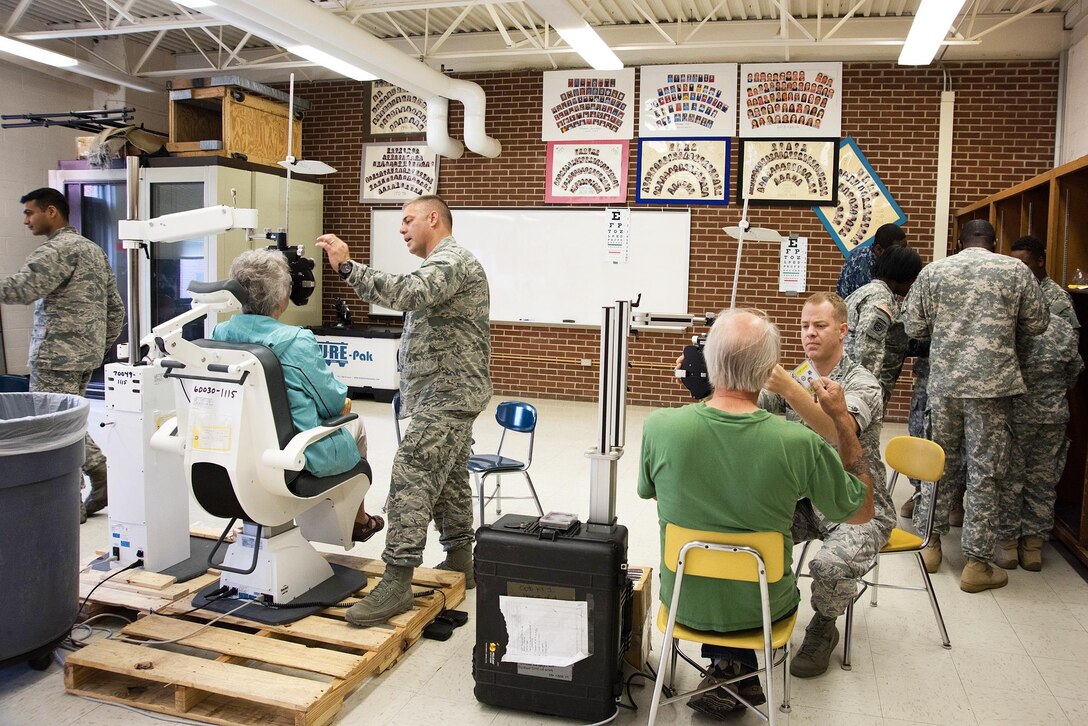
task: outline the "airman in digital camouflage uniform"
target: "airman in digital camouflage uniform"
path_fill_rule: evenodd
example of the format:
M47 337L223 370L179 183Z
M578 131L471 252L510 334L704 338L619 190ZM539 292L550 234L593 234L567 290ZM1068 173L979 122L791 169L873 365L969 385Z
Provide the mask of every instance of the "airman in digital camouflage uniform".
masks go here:
M873 281L855 291L845 300L848 316L848 332L844 344L845 352L877 378L882 388L884 405L888 402L901 371L908 347L908 339L903 328L899 298L906 295L922 267L921 259L917 252L908 246L897 246L888 250L878 258L873 270Z
M822 539L823 545L810 562L809 570L812 577L811 602L814 612L801 647L790 661L791 674L800 677L814 677L825 672L839 637L836 622L856 595L858 581L872 566L880 549L886 543L895 523L895 514L885 486L885 470L880 451L883 405L881 387L874 376L844 353L843 342L847 332L845 302L835 294L817 293L807 300L802 310L801 335L804 352L819 374L843 386L848 409L856 421L860 445L873 482L874 518L865 524L837 524L812 507L808 499L798 502L792 528L794 542ZM808 392L780 366L776 367L759 399L760 407L773 413L784 414L788 420L802 422L833 444L836 439L834 425Z
M30 391L84 395L93 371L101 365L108 347L115 342L124 325L125 309L117 290L115 276L102 249L68 225L68 202L62 193L50 188L40 188L21 197L25 225L33 235L48 238L28 257L21 270L0 281L0 302L8 304L36 304L29 353ZM87 516L107 506L107 483L106 460L98 446L87 435L84 469L91 482L91 492L85 504L80 502L81 524Z
M1066 394L1085 367L1078 353L1079 335L1059 314L1052 311L1048 328L1043 334L1017 340L1017 351L1028 392L1013 398L1010 421L1013 440L1012 456L1001 501L995 563L1004 569L1016 569L1018 565L1028 570L1039 571L1042 564L1041 548L1053 527L1056 487L1065 466L1069 443L1066 433L1070 414Z
M876 261L884 251L893 247L907 244L906 235L898 225L889 223L878 228L872 243L864 247L854 249L842 266L836 288L838 295L844 299L861 287L869 283L873 278L873 269Z
M406 312L399 353L401 416L412 418L393 463L391 488L387 504L388 528L383 559L387 566L381 583L366 597L347 612L347 620L359 626L376 625L412 607L411 580L413 569L421 564L429 522L435 520L447 559L437 567L464 572L469 589L475 586L472 567L473 513L467 466L471 450L473 421L490 400L489 286L483 268L471 252L457 244L452 235L452 216L446 203L437 196L423 196L405 205L400 231L411 253L425 260L415 272L402 275L381 272L351 259L347 245L333 234L322 235L316 243L326 251L328 260L363 300Z
M1077 332L1080 327L1080 323L1073 308L1072 298L1068 292L1046 274L1046 244L1038 238L1028 235L1020 238L1012 245L1011 255L1020 260L1026 265L1039 282L1040 291L1049 309L1050 313L1062 317Z
M905 330L910 337L931 339L931 372L928 389L932 437L945 450L945 473L954 473L965 456L968 475L962 545L967 562L961 575L960 588L969 593L1007 585L1007 573L992 566L999 515L999 504L1008 462L1008 420L1012 397L1026 392L1014 342L1025 335L1038 335L1045 331L1050 319L1037 283L1027 267L1011 258L993 253L996 236L992 225L983 220L971 220L961 228L958 254L929 264L920 274L906 301ZM948 532L949 491L942 485L935 503L925 495L914 510L914 521L920 530L926 521L930 505L936 507L935 536L923 554L928 571L935 572L942 558L940 536Z

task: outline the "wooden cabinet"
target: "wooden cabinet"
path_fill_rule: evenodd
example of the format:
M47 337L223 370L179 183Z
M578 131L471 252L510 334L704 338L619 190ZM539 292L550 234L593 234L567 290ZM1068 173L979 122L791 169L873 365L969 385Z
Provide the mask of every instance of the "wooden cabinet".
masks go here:
M956 211L954 229L957 236L962 225L973 219L988 219L997 231L998 251L1007 254L1018 237L1031 234L1046 240L1048 274L1071 293L1078 318L1081 322L1080 355L1088 364L1088 157L1083 157ZM1061 540L1084 562L1088 564L1088 375L1083 375L1069 395L1071 418L1068 433L1071 443L1064 473L1058 485L1054 534Z

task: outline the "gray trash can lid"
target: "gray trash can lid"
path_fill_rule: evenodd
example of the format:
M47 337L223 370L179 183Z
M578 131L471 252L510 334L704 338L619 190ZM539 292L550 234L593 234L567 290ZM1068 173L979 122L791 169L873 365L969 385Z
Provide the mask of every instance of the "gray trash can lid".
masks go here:
M32 392L28 393L0 393L0 456L7 456L48 451L63 448L83 439L86 432L89 407L86 399L75 395L51 393Z

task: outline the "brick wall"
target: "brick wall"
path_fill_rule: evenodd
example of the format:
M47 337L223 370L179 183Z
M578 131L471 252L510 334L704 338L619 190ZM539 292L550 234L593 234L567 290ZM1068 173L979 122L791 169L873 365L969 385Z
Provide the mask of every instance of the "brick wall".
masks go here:
M1058 81L1057 61L945 64L957 97L951 204L953 210L1052 167ZM940 96L945 78L940 70L907 68L881 63L849 63L844 66L843 135L852 135L908 216L907 236L927 261L931 256ZM500 157L488 160L468 152L459 160L441 159L439 191L452 206L543 206L546 146L540 139L541 72L473 73L462 77L480 84L487 93L487 128L504 146ZM369 259L370 207L358 204L359 169L366 100L365 84L339 80L299 85L299 94L314 105L305 122L304 157L325 160L341 172L328 180L325 193L325 226L345 238L358 259ZM493 379L498 394L595 400L597 367L581 367L581 360L598 358L599 335L596 330L493 324ZM695 314L728 306L737 244L720 230L738 221L738 206L691 208L689 310ZM746 245L737 305L762 308L784 331L784 363L792 365L801 360L798 326L802 298L789 298L777 292L778 246L756 242ZM631 342L630 402L651 405L672 405L689 400L672 378L672 363L690 334L643 333ZM808 290L833 290L843 258L809 208L752 207L749 214L753 224L809 236ZM905 421L911 380L905 369L888 412L890 420ZM333 298L357 299L342 282L327 276L323 318L333 321ZM634 207L637 143L632 144L627 202ZM461 106L451 103L451 136L461 137ZM734 148L731 181L735 186L736 152Z

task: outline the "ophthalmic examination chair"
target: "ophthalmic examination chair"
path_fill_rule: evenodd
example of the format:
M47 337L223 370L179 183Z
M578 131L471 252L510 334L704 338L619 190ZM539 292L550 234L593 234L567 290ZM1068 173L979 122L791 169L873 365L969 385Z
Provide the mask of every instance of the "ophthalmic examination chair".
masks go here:
M186 479L199 505L213 516L231 519L208 561L224 543L236 521L243 521L243 530L229 546L222 564L220 581L204 589L192 603L220 613L235 609L246 598L254 601L235 615L267 623L289 623L352 595L367 585L364 573L328 563L309 542L314 541L351 548L354 517L370 485L372 472L365 458L347 473L321 478L304 471L306 447L358 417L353 413L336 416L309 430L295 432L280 362L270 349L262 345L203 340L191 342L181 339L180 330L190 313L153 330L156 345L167 357L156 361L175 382L176 418L165 422L152 437L151 446L183 454ZM194 311L203 306L203 313L240 308L246 292L236 282L193 283Z

